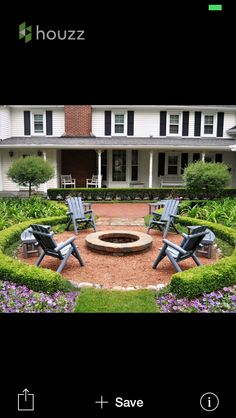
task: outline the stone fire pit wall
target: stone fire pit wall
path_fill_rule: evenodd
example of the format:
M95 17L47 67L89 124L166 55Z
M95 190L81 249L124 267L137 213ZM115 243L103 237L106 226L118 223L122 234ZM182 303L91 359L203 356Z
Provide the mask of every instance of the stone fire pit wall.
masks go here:
M152 243L152 237L148 234L137 231L132 231L118 230L114 231L109 230L105 231L101 231L93 233L88 235L85 240L87 245L92 251L99 252L102 254L117 256L122 256L130 254L139 253L147 250L151 247Z

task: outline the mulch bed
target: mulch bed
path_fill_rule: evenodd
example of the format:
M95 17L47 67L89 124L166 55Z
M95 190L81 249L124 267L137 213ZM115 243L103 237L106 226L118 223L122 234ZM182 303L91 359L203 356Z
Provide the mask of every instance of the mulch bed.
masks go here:
M151 285L168 284L172 275L175 271L167 257L158 265L157 269L152 269L152 264L162 246L162 233L154 230L150 231L153 241L152 247L147 251L139 254L133 254L121 257L99 254L91 251L85 244L85 238L88 234L93 232L93 230L84 230L79 232L76 240L76 244L86 265L81 268L78 262L74 257L70 257L62 273L63 277L79 283L84 282L103 285L103 287L110 288L117 286L127 287L130 286L138 286L145 287ZM42 267L56 270L59 264L59 260L46 256L40 266ZM121 229L134 230L145 232L147 228L141 227L132 227L126 226L124 227L106 226L98 228L98 230L106 230L110 229L114 230ZM71 237L74 233L71 231L55 235L55 240L59 242L64 241ZM33 265L38 257L32 255L28 258L24 260L22 248L20 248L18 258L25 262ZM188 259L179 264L183 270L196 266L192 259ZM167 238L175 243L181 243L182 237L173 233L169 233ZM203 264L211 264L215 262L215 258L209 259L205 257L198 257Z

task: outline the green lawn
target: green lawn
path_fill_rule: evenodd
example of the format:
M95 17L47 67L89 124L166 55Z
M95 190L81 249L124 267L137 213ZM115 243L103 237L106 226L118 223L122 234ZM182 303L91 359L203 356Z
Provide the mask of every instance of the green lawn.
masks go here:
M156 313L158 310L155 300L155 293L151 290L143 289L145 290L125 291L119 291L89 288L85 289L82 289L78 298L74 312L79 313L107 313L105 312L114 313Z

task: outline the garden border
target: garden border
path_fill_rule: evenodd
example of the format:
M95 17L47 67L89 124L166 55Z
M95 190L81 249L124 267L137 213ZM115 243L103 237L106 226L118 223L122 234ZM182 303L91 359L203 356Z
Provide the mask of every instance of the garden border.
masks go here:
M121 201L138 200L142 201L148 200L152 200L158 197L159 200L166 198L187 198L191 197L191 201L194 197L194 199L201 197L199 196L190 196L188 190L184 188L176 188L171 187L167 188L53 188L47 190L48 197L52 200L64 200L68 197L79 196L86 200L99 201L103 200L108 202L114 200ZM227 197L236 196L236 188L225 188L222 193L220 197Z
M11 281L17 284L24 285L35 291L40 291L54 293L57 291L69 291L78 290L67 280L66 280L58 273L48 269L41 269L37 267L29 265L4 254L4 252L8 245L19 240L20 235L23 230L27 228L33 223L37 222L38 223L54 225L61 223L65 223L67 220L67 216L59 216L55 217L52 217L33 219L28 220L0 231L0 279L4 280Z
M173 275L171 279L170 287L170 291L180 297L194 298L203 293L208 293L230 285L236 284L236 230L222 225L194 218L184 217L180 217L179 222L184 225L205 225L214 232L220 238L228 242L235 247L232 255L224 258L213 264L190 269ZM29 287L31 290L53 293L58 290L63 291L68 291L79 290L70 281L63 279L62 275L49 269L41 269L37 267L29 265L4 254L4 252L8 245L19 240L20 233L34 222L54 225L67 222L67 216L59 216L55 217L51 217L28 220L5 229L0 232L0 279L10 281Z
M214 232L217 236L235 247L232 255L228 257L223 258L217 262L211 265L199 266L200 267L190 269L182 272L176 273L172 276L170 286L170 291L179 297L187 297L191 299L205 293L209 293L221 289L221 288L236 284L236 230L222 225L194 218L186 217L181 217L177 220L184 225L205 225Z

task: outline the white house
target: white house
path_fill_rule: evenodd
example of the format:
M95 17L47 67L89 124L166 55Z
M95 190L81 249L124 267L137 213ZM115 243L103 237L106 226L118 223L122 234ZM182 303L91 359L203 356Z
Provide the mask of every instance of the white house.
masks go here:
M236 147L236 106L230 105L183 106L171 105L166 106L112 105L26 106L0 106L0 193L13 193L25 190L8 179L7 171L14 159L27 155L39 155L51 162L55 170L55 175L53 179L41 186L39 190L46 192L47 188L60 187L60 174L70 174L75 178L77 187L86 187L86 179L91 178L92 174L98 174L103 186L110 187L157 187L167 184L178 184L182 181L180 175L187 164L200 159L207 161L225 162L230 166L232 175L232 186L236 188L236 153L232 152Z

